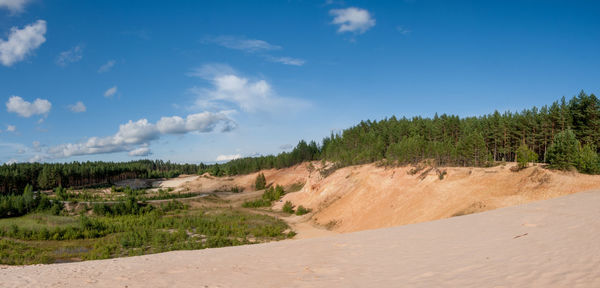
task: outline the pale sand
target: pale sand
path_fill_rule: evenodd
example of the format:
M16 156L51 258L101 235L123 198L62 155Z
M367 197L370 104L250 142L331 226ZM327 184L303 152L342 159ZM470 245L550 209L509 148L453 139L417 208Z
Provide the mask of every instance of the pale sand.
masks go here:
M264 244L193 251L181 251L135 257L76 263L0 268L0 287L7 287L560 287L600 287L600 192L584 192L554 199L464 216L410 225L302 240L291 240Z

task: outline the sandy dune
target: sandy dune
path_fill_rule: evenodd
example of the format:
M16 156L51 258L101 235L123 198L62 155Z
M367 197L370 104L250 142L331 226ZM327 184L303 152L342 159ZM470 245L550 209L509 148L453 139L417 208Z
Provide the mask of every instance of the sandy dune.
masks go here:
M0 268L0 287L316 287L588 287L600 287L600 196L600 192L584 192L554 199L481 213L418 224L338 235L330 237L274 242L265 244L192 251L181 251L126 258L63 264Z

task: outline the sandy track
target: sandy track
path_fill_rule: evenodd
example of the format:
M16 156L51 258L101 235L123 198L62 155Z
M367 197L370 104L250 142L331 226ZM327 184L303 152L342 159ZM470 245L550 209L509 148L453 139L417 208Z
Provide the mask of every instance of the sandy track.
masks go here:
M600 196L600 192L584 192L554 199L464 216L424 223L303 240L291 240L264 244L193 251L181 251L134 257L76 263L0 268L0 287L315 287L577 287L600 287Z

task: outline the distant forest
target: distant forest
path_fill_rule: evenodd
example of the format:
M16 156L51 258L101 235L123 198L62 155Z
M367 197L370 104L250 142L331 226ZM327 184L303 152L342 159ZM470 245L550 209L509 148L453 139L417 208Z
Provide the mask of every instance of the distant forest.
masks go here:
M415 117L411 118L390 118L377 121L362 121L357 125L323 139L321 143L300 141L292 151L269 156L251 157L233 160L223 164L176 164L168 162L146 160L121 163L95 162L56 164L23 163L0 166L0 193L12 193L21 191L28 183L37 189L49 189L60 185L64 187L94 185L130 178L147 178L170 177L182 174L201 174L207 172L216 176L246 174L265 169L289 167L305 161L324 160L335 162L338 167L382 161L394 165L414 164L427 160L443 166L488 166L500 161L518 161L526 157L528 162L548 163L557 168L563 169L576 168L585 173L599 173L598 152L600 145L600 100L593 94L589 95L583 92L567 101L564 97L548 106L536 107L518 112L498 112L478 117L461 118L455 115L436 115L432 118Z

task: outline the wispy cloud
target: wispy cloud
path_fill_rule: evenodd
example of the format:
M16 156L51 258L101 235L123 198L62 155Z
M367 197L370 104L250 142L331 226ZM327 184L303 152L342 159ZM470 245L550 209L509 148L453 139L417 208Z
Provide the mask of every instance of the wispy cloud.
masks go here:
M16 132L16 126L12 125L7 125L6 131L9 132Z
M226 65L220 64L208 64L192 71L189 76L198 76L208 81L213 86L209 88L201 88L195 87L188 90L192 93L197 96L196 105L203 108L222 108L230 105L234 105L247 112L271 112L275 110L286 110L303 108L309 106L309 103L300 99L280 97L266 80L262 79L253 80L240 75L232 68Z
M332 20L332 24L338 25L338 33L350 32L357 34L362 34L371 28L375 26L376 21L367 10L361 8L353 7L342 9L333 9L329 11L330 15L334 16L334 19Z
M69 64L74 63L80 61L83 57L83 49L81 45L76 45L70 49L62 52L57 56L56 60L56 64L63 67Z
M104 92L104 97L105 97L109 98L113 96L117 93L117 88L118 90L117 86L114 86L108 89Z
M209 37L204 40L205 43L211 43L219 45L226 48L248 52L255 52L277 50L281 49L281 47L276 45L271 44L263 40L255 39L248 39L244 37L236 36L232 36L222 35L224 36Z
M397 25L396 30L403 35L407 35L411 33L412 31L402 26L398 26Z
M35 21L35 23L28 25L21 29L17 27L12 27L7 40L0 39L0 62L5 66L11 66L16 63L23 60L36 49L42 45L46 40L45 36L46 30L46 21L42 20Z
M79 101L74 104L68 106L70 110L74 113L81 113L86 111L87 109L83 102Z
M225 161L229 161L237 159L242 158L242 155L240 154L233 154L231 155L219 155L216 157L216 161L219 162Z
M21 116L26 118L30 117L34 115L46 115L50 112L52 104L48 100L42 99L35 99L33 103L26 101L22 98L18 96L11 96L6 103L7 111L10 112L16 113Z
M0 0L0 8L8 9L12 14L17 14L23 12L24 10L25 5L30 1L28 0Z
M265 57L270 61L272 62L295 66L302 66L304 65L306 61L302 59L289 57L278 57L270 56L270 55Z
M98 73L104 73L108 72L113 68L116 63L116 61L114 60L110 60L104 64L98 69Z

